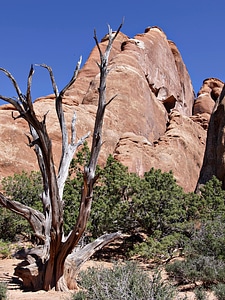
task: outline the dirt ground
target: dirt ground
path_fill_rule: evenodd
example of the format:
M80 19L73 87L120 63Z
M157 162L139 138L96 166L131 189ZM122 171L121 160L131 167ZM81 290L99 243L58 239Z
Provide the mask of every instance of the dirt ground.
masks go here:
M71 298L71 293L58 292L52 291L47 292L43 291L33 292L24 292L24 291L20 289L19 279L13 275L15 266L20 262L16 259L0 259L0 282L7 282L8 286L8 296L9 300L48 300L52 299L57 300L70 300ZM82 269L84 269L88 267L96 267L102 265L103 263L105 267L108 267L112 264L105 262L100 262L90 260L90 261L86 262L83 267Z
M18 263L18 259L0 259L0 282L7 282L8 286L8 299L11 300L48 300L52 299L57 300L71 300L71 293L67 293L51 291L47 292L43 291L33 292L25 292L20 289L19 279L13 275L14 269ZM84 264L83 269L90 267L96 267L102 265L105 267L110 267L112 264L105 262L101 262L90 260ZM183 292L179 295L183 297L186 296L188 300L195 300L194 294L191 292ZM217 300L213 295L209 295L209 300Z

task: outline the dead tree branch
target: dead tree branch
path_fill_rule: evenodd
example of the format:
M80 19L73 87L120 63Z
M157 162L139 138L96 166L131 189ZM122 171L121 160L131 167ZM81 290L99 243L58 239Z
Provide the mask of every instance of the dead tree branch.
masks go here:
M43 214L39 211L25 205L19 202L10 200L1 193L0 194L0 204L4 207L19 215L23 216L29 223L31 226L36 236L44 242L45 238L43 230L43 223L45 219Z
M94 130L92 140L92 144L89 163L84 169L84 182L82 190L81 200L80 204L79 213L76 224L72 232L68 238L62 246L62 252L66 253L66 257L70 253L78 242L82 235L86 227L91 208L93 193L93 187L95 183L96 179L95 173L98 159L102 143L102 132L103 122L105 110L107 104L106 99L106 80L108 72L107 68L108 64L109 55L112 47L112 45L122 26L122 23L117 30L115 35L113 35L112 31L109 27L109 37L108 44L104 53L101 51L97 37L94 31L94 37L100 56L100 71L99 96L98 105L95 122Z

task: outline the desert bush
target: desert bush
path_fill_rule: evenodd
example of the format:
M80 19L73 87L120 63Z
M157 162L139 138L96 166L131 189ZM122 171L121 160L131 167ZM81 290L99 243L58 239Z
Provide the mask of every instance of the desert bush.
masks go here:
M142 300L170 300L175 297L176 293L173 287L162 281L160 273L155 273L152 279L150 279L149 275L138 267L138 265L132 262L127 262L121 265L114 264L112 268L90 268L84 271L79 274L79 282L83 290L73 295L73 300L83 299L108 300L121 299L132 300L137 299Z
M181 284L194 283L198 281L202 281L205 287L209 287L214 284L217 284L218 282L225 283L225 262L221 260L216 259L210 256L200 256L195 257L189 257L182 261L177 260L173 263L166 266L166 270L170 276L174 278Z
M223 293L225 278L225 256L223 250L225 246L225 222L223 211L223 205L222 201L220 205L222 209L219 209L207 218L204 215L199 226L199 227L194 230L190 238L187 242L184 251L186 255L185 260L181 261L176 261L173 263L166 266L166 269L170 276L175 278L180 284L193 283L197 281L201 281L205 287L215 290L215 293ZM207 208L206 215L212 209ZM208 203L212 198L206 198Z
M225 255L224 251L225 243L225 215L219 215L216 217L214 217L214 220L202 221L200 228L194 231L186 246L186 251L187 255L194 255L211 256L217 259L225 261Z
M0 240L0 253L2 257L2 258L6 258L10 256L11 252L10 245L10 243L5 241L1 239Z
M207 221L211 220L213 221L218 215L223 216L225 216L225 192L222 188L222 181L218 180L214 175L211 180L209 180L201 190L201 206L199 207L199 211L201 219Z
M110 154L104 168L97 167L99 176L95 190L90 218L88 223L87 230L93 238L105 233L119 230L132 235L143 232L149 236L148 240L132 249L132 255L136 252L146 257L152 257L162 250L167 255L177 248L183 247L184 241L190 233L190 221L198 211L199 196L192 194L185 194L182 189L177 185L172 173L164 173L159 170L152 169L144 174L144 178L140 178L135 174L129 173L127 168L117 161ZM82 169L82 164L86 161L85 157L88 157L88 148L85 148L73 162L71 169L70 177L67 181L64 194L65 206L65 228L66 234L76 218L76 210L78 213L79 195L76 191L79 191L81 187Z
M7 284L3 282L0 282L0 300L6 300L7 298Z
M4 178L1 183L5 193L5 195L12 199L12 200L20 202L24 204L32 207L36 209L40 209L40 200L39 196L42 190L42 183L40 173L36 172L27 173L23 171L21 174L15 174L11 176ZM18 235L24 234L28 239L31 238L32 232L29 223L25 219L20 216L15 214L9 210L4 208L0 206L0 235L2 240L9 241L15 241Z
M208 300L209 298L207 295L207 293L205 289L201 287L199 287L194 290L196 300Z
M161 261L161 260L170 258L179 254L182 254L182 250L185 244L187 237L186 238L184 234L177 233L175 232L163 237L160 236L157 240L157 236L155 235L152 237L147 237L145 241L138 243L134 244L133 249L130 250L129 253L130 256L138 255L146 259L152 259Z
M18 215L16 215L10 211L2 207L0 207L0 236L2 240L7 241L11 241L15 242L21 234L25 237L29 239L31 236L32 232L29 224L25 219Z
M223 283L218 283L217 285L213 286L213 288L212 289L214 293L218 300L225 300L225 284Z
M23 170L21 174L15 174L12 176L7 177L3 178L2 182L2 186L6 195L16 201L18 201L26 205L30 206L34 208L41 209L40 202L40 194L42 191L42 181L41 174L38 172L34 172L28 173L24 171Z

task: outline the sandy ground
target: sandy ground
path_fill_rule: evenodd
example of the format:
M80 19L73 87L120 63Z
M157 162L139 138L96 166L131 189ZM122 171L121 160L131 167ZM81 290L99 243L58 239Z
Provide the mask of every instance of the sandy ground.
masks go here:
M25 292L20 289L20 285L18 283L18 278L13 275L14 269L18 263L18 259L0 259L0 282L7 282L8 286L8 299L11 300L48 300L52 299L57 300L71 300L71 293L67 293L51 291L47 292L43 291L33 292ZM104 265L106 267L110 267L112 264L105 262L99 262L90 260L84 264L83 269L90 267L96 267L100 265ZM187 300L195 300L194 294L191 292L181 293L180 294L183 298L186 294ZM217 300L213 295L209 295L208 300Z
M18 264L18 260L16 259L4 259L0 260L0 281L3 282L7 282L8 284L8 296L9 300L35 300L42 299L48 300L52 299L57 300L66 300L70 299L70 294L68 293L64 293L51 291L47 292L43 291L33 292L23 292L20 288L19 284L16 282L18 282L18 278L13 275L14 269L17 264ZM13 283L12 281L13 278Z
M20 286L18 282L18 278L13 275L15 266L20 262L16 259L0 259L0 282L7 282L8 286L8 296L9 300L42 300L40 299L48 300L52 299L57 300L70 300L71 298L71 293L67 293L51 291L47 292L43 291L33 292L25 292L20 289ZM82 269L84 269L88 267L96 267L100 265L104 264L104 266L109 267L111 264L104 262L100 262L90 260L90 261L86 262L83 267Z

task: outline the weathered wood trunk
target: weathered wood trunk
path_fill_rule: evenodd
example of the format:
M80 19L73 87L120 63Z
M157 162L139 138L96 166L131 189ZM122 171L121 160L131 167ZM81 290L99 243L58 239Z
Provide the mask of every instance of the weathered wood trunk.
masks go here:
M105 108L115 97L106 102L106 79L108 72L108 60L112 45L121 28L122 23L115 34L109 27L108 44L103 54L100 47L95 33L94 38L99 51L100 57L99 67L100 71L99 100L92 140L92 144L89 164L84 169L83 185L81 196L79 212L77 220L68 237L64 239L63 228L63 191L66 179L68 175L70 163L77 149L89 135L89 133L76 142L76 138L75 125L76 117L75 113L71 123L71 140L69 144L68 139L68 134L62 106L62 100L64 95L67 90L76 80L81 61L78 62L76 69L72 78L66 87L59 94L51 68L46 65L40 65L48 70L55 95L55 105L62 136L62 149L61 158L58 170L56 172L52 149L52 143L47 131L46 125L47 111L41 122L36 116L31 98L31 86L34 69L32 65L29 74L26 95L22 94L16 81L11 74L7 70L0 68L11 81L15 88L17 95L17 99L6 97L0 94L0 98L12 104L18 113L13 119L22 118L28 123L30 129L29 146L34 148L39 165L43 180L43 192L41 196L43 207L43 211L38 211L31 208L16 201L9 199L0 192L0 204L14 212L22 216L28 220L38 241L37 246L25 253L25 259L15 268L15 274L23 280L24 288L32 290L38 290L43 289L47 291L53 288L64 291L76 288L76 276L82 263L86 261L93 253L108 243L119 237L119 233L104 235L89 245L78 251L74 251L85 230L90 213L93 194L93 188L97 178L95 174L98 158L102 143L102 130Z
M110 234L106 234L100 237L93 242L89 244L82 248L76 247L71 254L67 256L65 262L58 262L61 260L56 258L55 262L49 261L41 261L40 256L40 248L29 250L22 254L26 256L26 259L24 260L16 266L14 274L23 280L23 285L24 289L28 290L37 291L42 289L47 290L53 289L61 291L65 291L77 289L77 283L76 279L80 269L83 264L97 251L98 251L111 242L121 237L121 233L117 232ZM48 264L51 264L52 272L53 273L49 273L48 268ZM57 256L60 257L60 252Z

